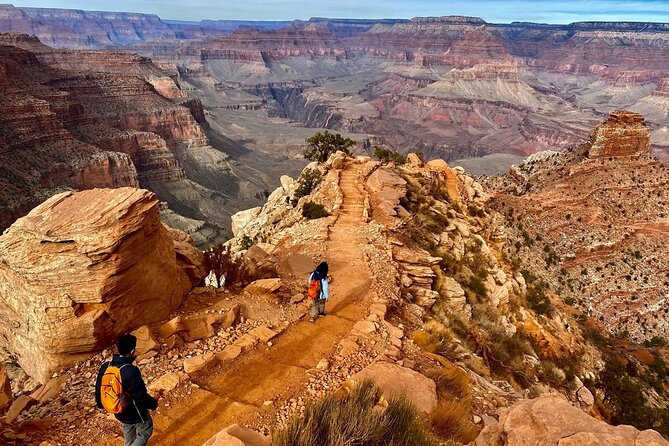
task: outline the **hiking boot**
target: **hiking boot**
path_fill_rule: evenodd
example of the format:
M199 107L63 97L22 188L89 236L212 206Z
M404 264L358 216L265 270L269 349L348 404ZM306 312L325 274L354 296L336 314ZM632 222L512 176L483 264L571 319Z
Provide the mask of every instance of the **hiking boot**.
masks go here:
M315 320L312 316L309 320L309 322L314 323L315 321Z
M327 314L324 312L320 313L319 312L319 316L324 316Z

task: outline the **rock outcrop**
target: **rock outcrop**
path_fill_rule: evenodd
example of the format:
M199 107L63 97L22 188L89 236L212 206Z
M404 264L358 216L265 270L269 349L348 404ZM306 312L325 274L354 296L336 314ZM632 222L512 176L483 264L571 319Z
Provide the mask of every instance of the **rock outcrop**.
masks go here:
M387 363L376 363L369 366L353 376L347 385L350 387L365 380L369 380L373 381L375 385L379 387L383 393L383 397L387 400L404 395L420 412L427 414L432 413L437 405L437 400L436 385L434 381L415 371L395 364Z
M613 426L593 418L560 397L548 396L530 400L524 400L501 412L498 423L485 428L474 442L474 446L523 446L527 445L558 446L668 446L669 442L653 430L640 431L630 426Z
M159 222L158 201L154 194L141 189L122 188L118 189L97 189L56 195L13 224L0 238L0 332L3 343L17 358L23 369L37 380L44 381L54 372L107 346L119 334L164 318L180 305L185 294L205 276L191 276L179 267L173 241L163 224Z
M213 437L203 444L203 446L271 446L271 440L259 433L250 429L245 428L237 424L233 424L220 431Z
M603 157L632 156L648 155L650 151L650 130L644 121L644 117L638 114L622 110L611 113L607 120L596 127L590 134L592 144L589 150L588 156L592 158Z

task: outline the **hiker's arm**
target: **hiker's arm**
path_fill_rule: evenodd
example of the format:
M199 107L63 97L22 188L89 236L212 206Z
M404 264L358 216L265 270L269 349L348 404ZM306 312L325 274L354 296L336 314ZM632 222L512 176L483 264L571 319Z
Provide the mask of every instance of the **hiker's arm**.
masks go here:
M326 301L329 297L329 292L328 279L326 278L322 280L322 291L323 297Z
M125 390L138 405L153 410L157 409L157 400L148 394L145 384L141 376L141 373L137 367L132 367L135 368L131 372L127 387Z
M101 388L102 378L106 369L106 368L104 364L100 367L96 380L95 389L95 398L97 407L101 409L103 408L101 400L101 396L100 392Z

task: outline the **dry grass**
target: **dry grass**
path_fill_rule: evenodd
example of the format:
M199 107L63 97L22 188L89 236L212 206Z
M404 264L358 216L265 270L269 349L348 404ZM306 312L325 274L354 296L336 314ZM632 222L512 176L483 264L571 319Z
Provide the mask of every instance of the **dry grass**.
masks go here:
M432 427L437 434L444 439L451 440L466 444L474 440L477 436L479 431L475 424L471 421L471 402L468 398L464 400L445 400L440 402L431 417Z
M385 411L376 408L382 393L369 381L365 381L352 390L347 396L340 400L333 396L329 396L307 405L303 416L295 416L286 427L276 431L273 437L273 446L383 446L387 445L402 446L436 446L436 443L418 418L416 410L407 400L402 398L389 401Z
M434 380L437 386L437 390L441 398L452 398L461 399L466 397L470 394L471 384L471 380L468 374L463 370L455 365L447 363L444 367L432 371L427 374L428 377Z
M453 341L454 335L450 329L437 321L432 320L427 322L423 325L422 330L417 331L412 334L413 341L425 352L437 354L449 359L454 359L453 346Z

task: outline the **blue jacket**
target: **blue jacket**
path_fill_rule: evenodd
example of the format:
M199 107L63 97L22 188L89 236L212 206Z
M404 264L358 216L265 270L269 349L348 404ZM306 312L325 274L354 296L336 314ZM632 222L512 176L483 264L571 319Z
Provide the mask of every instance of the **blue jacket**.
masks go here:
M328 300L329 296L329 292L328 281L327 277L321 278L319 272L314 271L311 274L307 283L307 287L311 282L313 280L321 280L321 289L319 299Z

